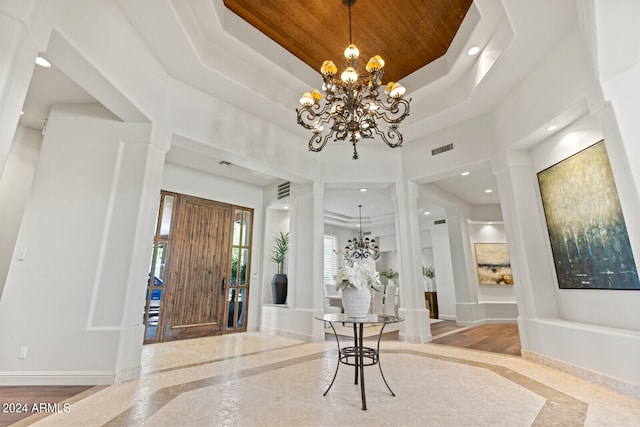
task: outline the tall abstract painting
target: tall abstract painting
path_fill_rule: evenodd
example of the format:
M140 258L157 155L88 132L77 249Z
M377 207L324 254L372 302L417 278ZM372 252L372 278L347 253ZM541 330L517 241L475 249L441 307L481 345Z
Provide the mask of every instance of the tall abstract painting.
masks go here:
M604 141L601 141L538 173L538 178L559 287L563 289L640 289L640 284L622 210Z

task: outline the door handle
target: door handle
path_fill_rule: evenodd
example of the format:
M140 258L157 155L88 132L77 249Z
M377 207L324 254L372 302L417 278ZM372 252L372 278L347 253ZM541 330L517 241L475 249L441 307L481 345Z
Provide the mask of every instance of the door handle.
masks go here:
M224 295L226 287L226 278L223 278L222 281L222 295Z

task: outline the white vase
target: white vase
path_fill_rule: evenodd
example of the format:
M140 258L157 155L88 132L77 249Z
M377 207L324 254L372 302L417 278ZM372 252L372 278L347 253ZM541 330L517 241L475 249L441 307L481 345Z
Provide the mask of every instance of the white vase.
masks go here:
M430 292L434 292L436 291L435 278L431 278L425 277L425 291Z
M342 290L342 303L344 311L347 317L356 318L361 318L365 317L369 311L371 300L371 294L368 287L363 287L359 288L347 288Z

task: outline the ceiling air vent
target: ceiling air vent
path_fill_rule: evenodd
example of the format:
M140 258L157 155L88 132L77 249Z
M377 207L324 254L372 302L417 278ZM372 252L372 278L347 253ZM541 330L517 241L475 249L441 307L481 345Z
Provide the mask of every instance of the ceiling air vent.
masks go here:
M434 221L434 225L436 225L445 224L446 222L445 218L440 220L436 220Z
M288 181L278 185L277 190L277 200L279 200L290 196L290 181Z
M451 143L431 150L432 157L433 156L434 156L442 153L448 151L453 150L453 144Z

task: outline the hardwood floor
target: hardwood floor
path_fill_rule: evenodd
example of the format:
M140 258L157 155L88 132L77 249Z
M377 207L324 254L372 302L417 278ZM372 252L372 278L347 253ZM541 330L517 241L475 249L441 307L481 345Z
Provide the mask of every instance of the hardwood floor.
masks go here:
M470 328L456 325L456 321L444 320L431 324L432 339L432 343L473 349L505 354L520 356L520 341L517 324L488 324ZM395 331L383 334L382 340L398 340L398 331ZM365 338L367 340L377 339L377 336Z
M67 402L70 398L88 390L92 386L6 386L0 388L0 423L0 427L6 427L38 412L51 412L57 410L64 411L63 402ZM55 404L60 404L57 408Z
M505 354L520 356L521 350L519 334L517 324L488 324L470 328L457 326L455 321L443 321L431 325L433 338L433 343L473 349Z

